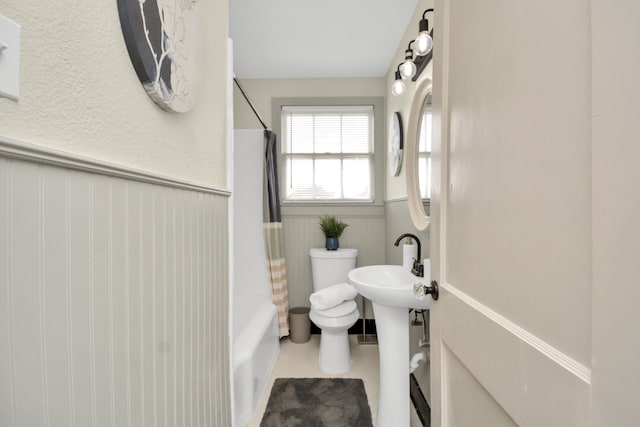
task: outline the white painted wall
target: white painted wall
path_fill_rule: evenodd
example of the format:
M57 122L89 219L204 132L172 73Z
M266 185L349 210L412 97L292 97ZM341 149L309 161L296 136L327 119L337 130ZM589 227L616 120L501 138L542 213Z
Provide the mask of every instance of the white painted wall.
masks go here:
M365 78L363 79L251 79L241 80L242 85L266 124L273 129L277 125L273 124L271 98L288 98L297 97L306 98L329 97L364 97L385 96L384 78ZM234 129L254 129L260 127L260 124L237 88L234 89Z
M219 188L225 188L225 130L227 5L227 1L203 2L208 24L204 26L206 49L205 79L198 105L188 114L174 114L163 111L155 105L139 82L129 58L121 31L116 1L102 2L83 2L62 5L54 2L27 2L19 0L4 0L2 4L2 14L22 25L20 96L19 103L0 97L0 136L124 165Z

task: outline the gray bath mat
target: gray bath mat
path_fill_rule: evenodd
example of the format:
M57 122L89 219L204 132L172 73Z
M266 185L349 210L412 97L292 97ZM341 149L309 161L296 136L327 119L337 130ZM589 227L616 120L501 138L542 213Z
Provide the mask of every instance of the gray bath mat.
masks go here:
M334 378L280 378L275 380L260 427L267 427L372 427L371 413L362 379Z

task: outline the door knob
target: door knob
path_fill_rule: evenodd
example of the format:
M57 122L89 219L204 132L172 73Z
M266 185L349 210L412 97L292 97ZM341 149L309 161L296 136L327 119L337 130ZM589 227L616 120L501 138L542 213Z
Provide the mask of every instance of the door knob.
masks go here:
M432 280L429 285L425 285L422 283L415 283L413 288L413 292L416 297L421 300L427 295L431 295L433 300L438 300L439 296L439 289L437 281Z

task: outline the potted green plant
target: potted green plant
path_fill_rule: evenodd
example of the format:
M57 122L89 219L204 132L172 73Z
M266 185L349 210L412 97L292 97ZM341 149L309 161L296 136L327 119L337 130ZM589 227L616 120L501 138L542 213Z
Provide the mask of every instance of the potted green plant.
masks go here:
M342 234L344 230L348 225L342 221L337 219L334 215L325 215L320 218L320 227L323 232L325 236L326 240L325 246L327 250L337 250L339 247L339 238Z

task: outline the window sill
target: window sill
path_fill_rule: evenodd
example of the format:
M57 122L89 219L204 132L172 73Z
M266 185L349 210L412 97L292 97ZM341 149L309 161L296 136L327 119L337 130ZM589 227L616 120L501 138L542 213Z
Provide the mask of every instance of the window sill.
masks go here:
M289 206L319 206L317 205L326 206L374 206L379 205L373 200L365 200L361 201L351 200L308 200L304 201L282 200L281 205L282 207Z
M384 204L376 203L295 203L281 203L282 215L290 217L297 216L312 216L316 217L321 215L328 214L339 216L353 216L376 217L384 217Z

